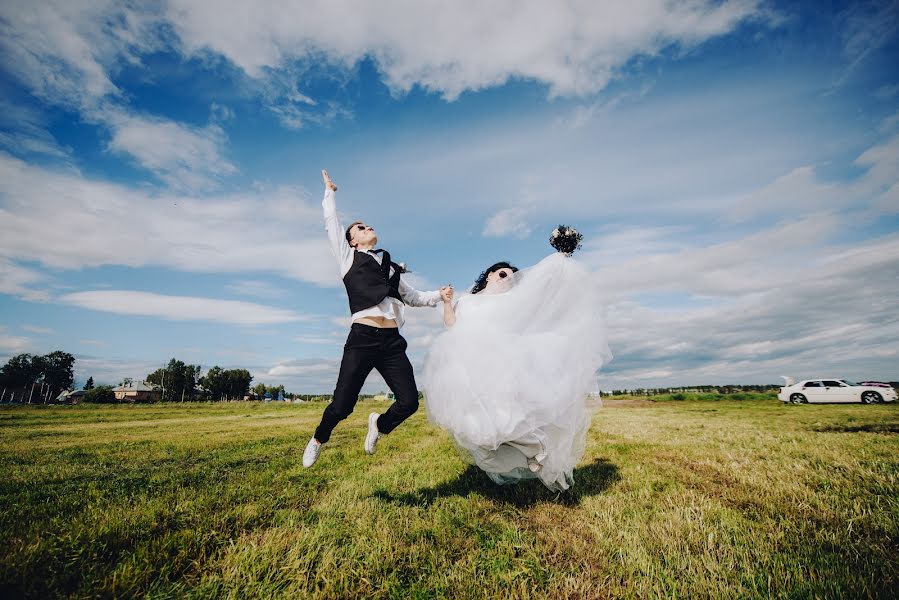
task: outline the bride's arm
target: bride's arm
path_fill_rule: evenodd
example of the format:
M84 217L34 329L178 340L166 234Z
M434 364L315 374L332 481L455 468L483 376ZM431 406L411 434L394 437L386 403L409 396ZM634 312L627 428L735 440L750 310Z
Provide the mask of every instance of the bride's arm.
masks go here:
M444 306L443 315L444 323L446 327L452 327L456 321L456 316L453 301L453 287L446 287L441 289L441 298L443 301L443 308Z

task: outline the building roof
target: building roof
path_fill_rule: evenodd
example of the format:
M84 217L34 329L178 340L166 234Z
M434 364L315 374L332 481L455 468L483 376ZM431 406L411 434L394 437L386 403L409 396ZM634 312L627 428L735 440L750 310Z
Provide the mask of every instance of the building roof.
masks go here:
M127 386L123 385L113 388L113 392L154 392L161 391L161 387L143 380L132 381L131 385Z

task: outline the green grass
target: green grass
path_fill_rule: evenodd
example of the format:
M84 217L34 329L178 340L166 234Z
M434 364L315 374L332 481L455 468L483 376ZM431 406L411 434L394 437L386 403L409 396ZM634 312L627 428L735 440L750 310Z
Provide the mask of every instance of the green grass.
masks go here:
M385 404L364 402L336 431L314 469L302 470L299 456L325 405L240 404L151 406L0 407L0 593L5 597L342 597L422 598L427 597L785 597L890 597L899 583L899 405L784 406L773 400L685 402L612 401L596 414L573 493L556 497L535 482L500 488L457 456L446 435L430 426L421 412L381 442L375 457L362 452L365 417Z

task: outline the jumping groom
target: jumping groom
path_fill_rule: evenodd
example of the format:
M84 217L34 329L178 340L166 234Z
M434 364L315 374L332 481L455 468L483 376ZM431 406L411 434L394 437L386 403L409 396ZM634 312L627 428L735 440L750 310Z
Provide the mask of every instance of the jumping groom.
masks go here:
M352 325L345 345L338 378L332 401L326 408L319 425L306 447L303 456L303 466L309 468L317 461L322 447L329 439L333 428L352 413L365 380L372 369L377 369L395 396L395 401L384 414L370 413L364 447L366 453L374 454L379 437L389 433L418 409L418 393L411 364L406 354L407 342L398 332L403 323L404 306L436 306L447 289L420 293L401 280L403 268L392 262L387 250L375 249L378 239L374 229L362 222L353 222L346 230L342 229L337 216L335 193L338 189L326 171L322 171L325 187L323 206L325 225L332 251L338 262L350 305Z

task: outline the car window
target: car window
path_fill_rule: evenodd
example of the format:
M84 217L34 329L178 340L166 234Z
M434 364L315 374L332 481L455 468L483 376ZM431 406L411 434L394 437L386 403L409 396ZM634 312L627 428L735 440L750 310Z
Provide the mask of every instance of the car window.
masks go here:
M803 387L807 388L810 387L822 387L822 383L819 381L809 381L805 383Z
M825 386L830 387L840 387L841 383L837 381L831 380L826 380L823 382Z

